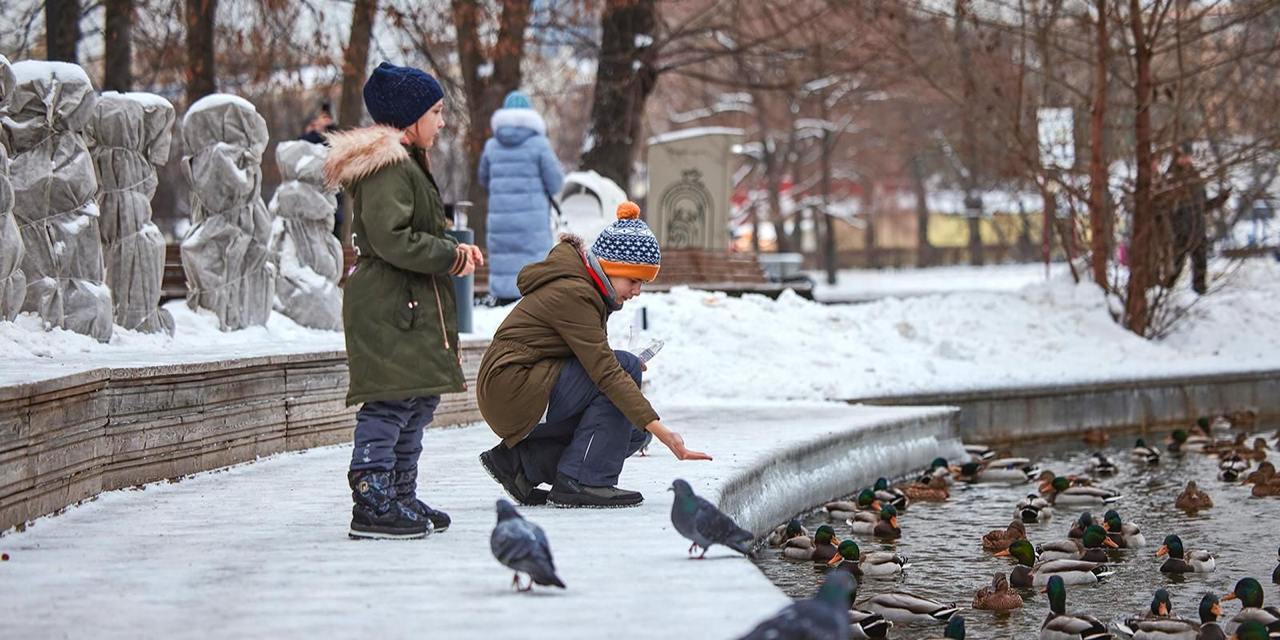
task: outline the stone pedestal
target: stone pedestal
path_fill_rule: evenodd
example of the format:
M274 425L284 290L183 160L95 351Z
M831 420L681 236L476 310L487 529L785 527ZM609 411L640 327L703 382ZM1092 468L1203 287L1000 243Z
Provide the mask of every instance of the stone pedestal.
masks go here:
M739 143L743 134L742 130L727 128L699 128L672 132L650 139L647 154L649 177L648 198L645 217L663 249L697 249L728 250L730 243L730 232L728 227L733 145Z

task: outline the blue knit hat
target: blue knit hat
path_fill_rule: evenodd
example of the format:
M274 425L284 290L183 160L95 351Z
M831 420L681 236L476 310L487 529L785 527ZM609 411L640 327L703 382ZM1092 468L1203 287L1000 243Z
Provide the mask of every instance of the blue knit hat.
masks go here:
M654 280L659 273L661 254L657 240L645 222L639 219L640 210L637 204L627 201L617 207L617 220L602 231L591 247L591 252L596 258L607 275L632 278L646 282Z
M527 95L517 90L509 92L504 100L503 109L514 109L518 108L529 109L533 109L532 104Z
M363 96L366 108L375 123L389 126L399 129L405 129L412 125L436 103L443 98L443 90L434 77L416 68L398 66L383 61L373 72L363 87Z

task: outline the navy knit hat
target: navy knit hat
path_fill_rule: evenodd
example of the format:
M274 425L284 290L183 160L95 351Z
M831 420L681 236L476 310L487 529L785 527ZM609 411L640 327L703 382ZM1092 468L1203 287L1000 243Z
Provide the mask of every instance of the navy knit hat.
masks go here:
M436 103L443 98L443 90L435 78L425 72L414 68L397 66L383 61L373 72L363 87L363 95L365 106L375 123L389 126L399 129L405 129L412 125Z
M617 207L617 220L602 231L591 247L591 252L597 259L607 275L632 278L646 282L654 280L659 273L661 254L657 240L645 222L639 219L640 210L637 204L627 201Z

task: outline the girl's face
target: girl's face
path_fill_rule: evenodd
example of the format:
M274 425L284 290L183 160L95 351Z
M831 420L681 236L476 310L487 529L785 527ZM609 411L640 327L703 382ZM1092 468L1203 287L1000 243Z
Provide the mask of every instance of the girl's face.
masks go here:
M639 295L644 281L632 278L619 276L609 276L610 282L617 296L619 302L625 302Z
M403 139L407 143L423 150L431 148L439 132L445 125L443 117L444 103L440 100L412 125L406 129Z

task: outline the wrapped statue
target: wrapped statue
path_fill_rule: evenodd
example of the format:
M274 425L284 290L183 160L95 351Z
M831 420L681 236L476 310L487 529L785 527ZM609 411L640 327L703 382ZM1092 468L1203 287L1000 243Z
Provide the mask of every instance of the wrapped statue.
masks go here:
M341 244L332 234L336 207L335 195L325 190L323 168L328 151L326 146L299 140L278 143L276 157L282 180L271 200L268 210L274 215L270 247L278 262L275 309L301 325L319 329L342 330L342 296L338 284L343 264Z

